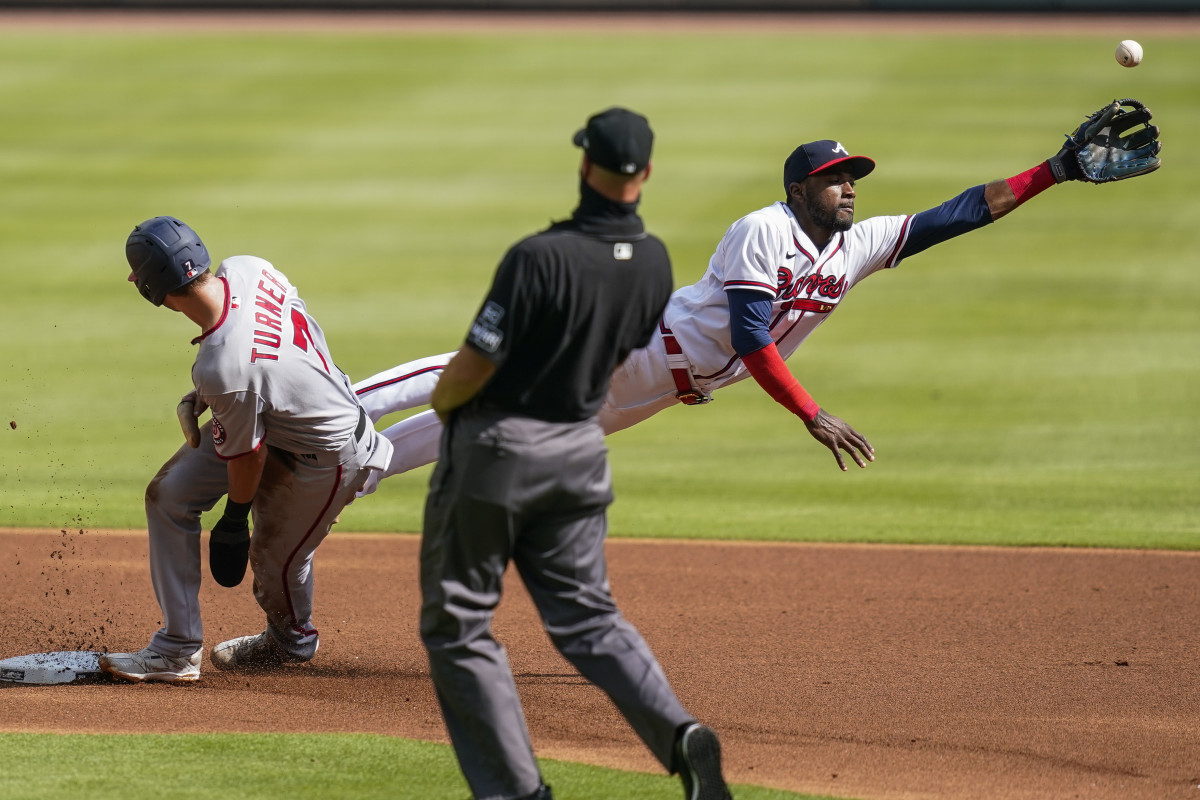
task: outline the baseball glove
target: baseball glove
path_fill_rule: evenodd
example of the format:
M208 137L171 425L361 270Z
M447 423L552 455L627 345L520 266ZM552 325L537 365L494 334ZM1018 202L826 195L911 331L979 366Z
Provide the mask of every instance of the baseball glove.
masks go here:
M1048 160L1057 183L1072 180L1099 183L1121 180L1149 173L1157 169L1161 164L1158 154L1162 144L1158 141L1159 127L1149 124L1152 114L1142 103L1134 99L1115 100L1088 117L1067 139L1059 153Z

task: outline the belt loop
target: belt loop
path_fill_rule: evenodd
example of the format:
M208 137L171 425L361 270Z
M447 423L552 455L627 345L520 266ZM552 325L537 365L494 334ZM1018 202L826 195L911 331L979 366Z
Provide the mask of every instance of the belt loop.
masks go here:
M367 416L364 409L360 405L359 410L359 418L355 433L354 440L357 441L361 439L366 429L367 421Z

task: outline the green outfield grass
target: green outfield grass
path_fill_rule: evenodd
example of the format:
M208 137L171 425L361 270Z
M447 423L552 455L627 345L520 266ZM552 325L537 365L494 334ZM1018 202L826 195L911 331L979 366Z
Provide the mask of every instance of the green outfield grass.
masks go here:
M0 777L0 796L8 800L109 800L179 793L195 800L271 800L275 798L353 798L357 800L461 800L470 793L448 746L372 735L188 735L120 736L12 734L0 737L0 755L6 766ZM625 798L644 800L677 800L680 794L678 778L542 760L541 765L546 782L567 800L611 800ZM733 786L739 800L828 800L832 799L750 786ZM114 771L113 764L124 765L128 768Z
M732 220L779 198L782 159L801 140L835 138L878 161L878 170L859 184L858 218L928 209L971 185L1018 173L1052 154L1084 115L1115 97L1136 96L1151 106L1164 129L1164 169L1117 187L1058 186L999 224L950 242L864 283L789 364L818 401L866 434L879 452L876 464L843 475L796 421L749 383L723 390L712 406L674 409L610 440L618 498L611 515L614 536L634 536L1195 548L1200 540L1199 198L1200 63L1194 39L1140 35L963 37L865 34L591 34L465 35L61 32L0 30L0 260L6 266L0 318L0 526L141 527L143 486L181 441L172 409L189 384L191 322L145 303L125 282L124 238L134 224L156 214L174 214L194 225L217 257L249 252L269 259L294 280L325 329L339 365L357 380L397 363L457 347L505 247L573 208L579 154L568 138L590 113L616 103L647 113L659 137L643 215L672 250L678 285L698 279L714 246ZM367 737L139 738L0 737L4 797L111 796L134 774L156 789L185 762L189 795L202 795L254 771L265 777L243 796L290 796L299 766L305 780L330 780L328 795L395 796L396 788L427 779L419 797L459 797L464 789L445 748ZM417 531L429 469L399 477L344 513L339 530ZM577 797L667 797L678 792L669 780L548 763L548 775ZM1147 49L1143 67L1121 70L1110 57L1116 39L1130 36ZM88 759L116 767L93 778L74 766ZM739 798L786 796L746 789Z
M408 359L456 348L504 248L574 205L578 154L568 138L590 112L619 102L646 112L658 132L655 172L644 202L644 215L673 251L677 283L695 281L729 222L778 198L782 158L800 140L830 136L878 159L878 171L860 184L859 216L921 211L976 183L1016 173L1057 150L1062 133L1112 96L1139 96L1152 107L1165 130L1164 170L1118 187L1059 186L997 225L952 241L866 282L789 363L818 400L870 437L879 460L865 472L842 475L797 422L750 384L727 388L710 407L674 409L611 440L619 499L613 511L614 535L1195 547L1200 477L1200 346L1197 173L1200 66L1193 40L1145 37L1146 63L1134 71L1116 66L1106 36L1013 38L856 36L794 43L777 35L389 35L385 34L4 34L0 94L0 252L8 267L0 332L7 378L0 390L2 420L4 505L0 525L140 527L143 485L180 440L171 410L189 383L191 323L141 301L124 281L123 238L134 223L154 214L171 213L196 226L216 256L250 252L267 258L293 277L326 330L337 361L356 380ZM416 530L428 469L399 477L342 516L344 530Z

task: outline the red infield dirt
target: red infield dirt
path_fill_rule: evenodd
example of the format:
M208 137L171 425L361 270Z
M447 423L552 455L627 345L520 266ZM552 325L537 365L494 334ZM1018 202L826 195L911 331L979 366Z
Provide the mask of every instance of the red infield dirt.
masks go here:
M1157 800L1200 797L1200 685L1196 644L1200 621L1200 554L1128 551L612 541L608 545L613 594L653 648L687 708L721 732L731 781L857 798L1112 798ZM205 662L200 683L190 686L115 684L34 687L0 684L0 731L162 732L165 720L189 719L188 731L368 732L446 742L417 633L416 536L332 534L316 558L317 619L323 643L315 661L270 675L221 674ZM0 530L0 582L8 594L0 615L0 657L51 650L139 650L160 621L148 575L146 535L136 532ZM648 772L660 769L601 692L579 678L546 638L524 590L514 577L496 620L497 637L508 647L538 755ZM224 590L207 578L201 594L208 645L264 627L248 585Z

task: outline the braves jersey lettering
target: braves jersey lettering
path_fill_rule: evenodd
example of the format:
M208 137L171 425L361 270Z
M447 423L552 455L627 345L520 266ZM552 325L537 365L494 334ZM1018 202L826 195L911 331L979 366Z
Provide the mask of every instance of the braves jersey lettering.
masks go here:
M793 275L790 269L782 267L778 271L778 289L777 296L782 299L789 300L804 294L811 298L814 293L824 297L835 299L841 296L846 286L845 276L822 275L819 268L816 273L797 279Z
M717 247L701 280L674 293L663 316L667 326L672 329L702 388L710 390L749 376L730 341L727 289L748 289L772 295L773 309L769 332L781 356L786 359L836 308L842 296L859 281L878 270L896 266L907 229L907 216L873 217L836 234L823 250L816 247L802 230L786 203L778 202L744 217L731 225Z

